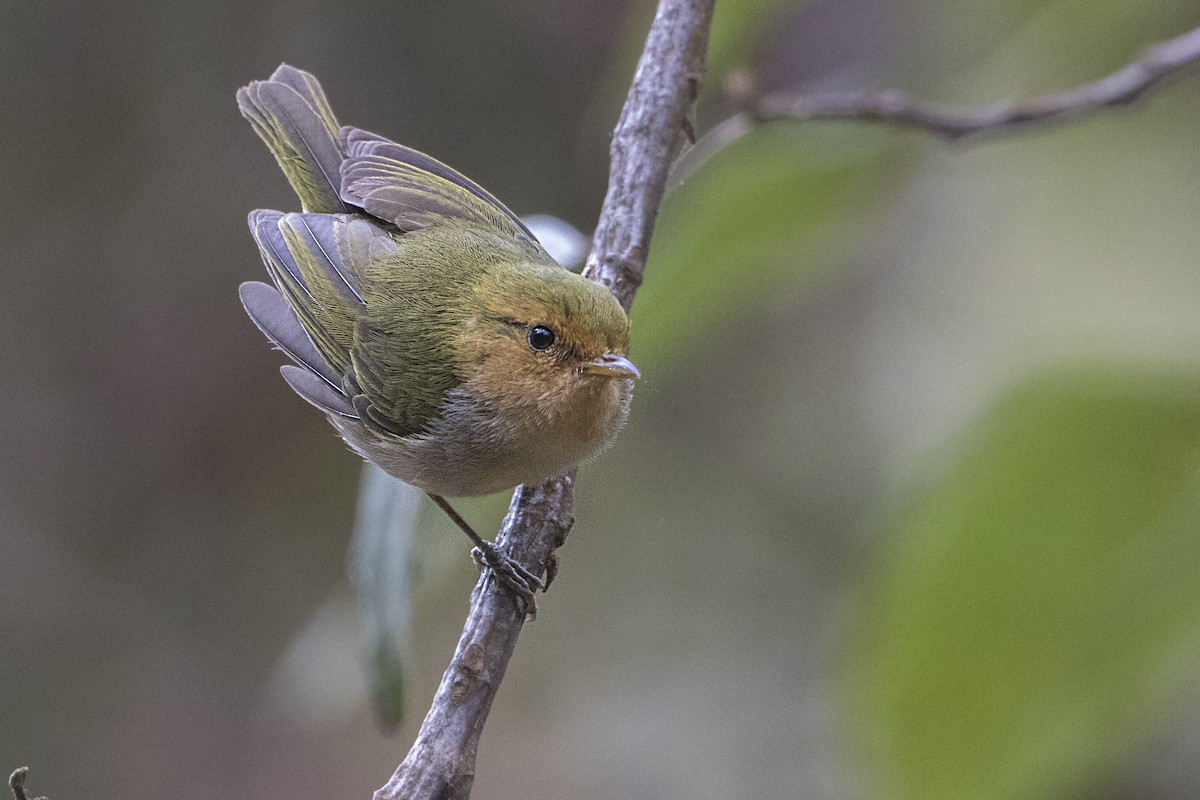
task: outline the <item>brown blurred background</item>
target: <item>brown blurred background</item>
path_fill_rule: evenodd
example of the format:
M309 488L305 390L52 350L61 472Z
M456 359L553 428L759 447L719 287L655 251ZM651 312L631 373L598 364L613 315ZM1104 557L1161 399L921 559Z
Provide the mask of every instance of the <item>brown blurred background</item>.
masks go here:
M634 358L643 369L632 422L615 449L579 474L577 521L541 617L526 629L481 745L475 796L721 798L1027 797L1186 798L1200 795L1200 713L1193 676L1200 665L1200 515L1195 512L1200 315L1200 78L1192 74L1133 108L1067 127L966 147L852 125L777 126L734 146L669 196L634 319ZM237 113L233 91L286 61L318 74L340 119L423 149L475 178L519 213L550 212L589 232L603 195L608 141L651 8L643 2L181 3L11 3L0 8L0 275L0 770L30 764L32 791L55 799L369 796L404 755L456 641L475 573L464 542L433 512L422 516L407 724L388 738L371 721L346 560L360 465L277 376L278 359L240 310L236 284L264 275L244 222L249 209L295 205L270 156ZM723 118L718 88L729 68L751 66L766 87L903 88L931 98L972 103L1059 89L1110 72L1147 44L1200 24L1195 4L1018 0L954 3L720 1L700 130ZM1112 570L1075 583L1072 570L1101 548L1087 541L1094 496L1145 512L1112 528ZM1043 513L981 534L992 508L1031 508L1026 493L1059 479ZM921 577L947 553L967 570L961 586ZM965 659L934 687L921 683L940 647ZM505 496L462 504L482 529L499 521ZM1047 418L1035 376L1049 374L1062 404ZM1079 608L1035 637L1037 609ZM1123 449L1071 461L1092 435ZM1037 547L1081 532L1078 548L1042 557ZM1037 522L1074 501L1080 508L1042 532ZM952 524L923 510L962 503Z

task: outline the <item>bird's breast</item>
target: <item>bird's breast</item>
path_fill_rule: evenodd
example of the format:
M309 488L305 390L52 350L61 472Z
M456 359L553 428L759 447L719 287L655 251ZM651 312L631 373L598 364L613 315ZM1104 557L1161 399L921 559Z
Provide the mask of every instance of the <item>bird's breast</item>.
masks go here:
M372 430L355 420L330 418L350 446L390 474L425 491L451 496L483 495L508 489L522 483L536 483L561 474L570 468L599 454L613 442L627 416L632 390L632 381L593 377L572 397L554 402L546 397L504 404L475 394L468 385L449 393L439 415L422 434L405 437L388 436Z

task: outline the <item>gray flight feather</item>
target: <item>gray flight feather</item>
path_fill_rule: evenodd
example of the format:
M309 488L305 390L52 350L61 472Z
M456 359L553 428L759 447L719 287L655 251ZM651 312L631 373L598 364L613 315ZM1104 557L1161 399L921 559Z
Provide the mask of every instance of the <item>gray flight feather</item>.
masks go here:
M303 368L291 365L284 365L279 368L282 376L289 385L299 396L326 413L352 419L358 418L353 407L347 397L327 384L322 378Z
M310 287L287 241L280 224L285 215L279 211L257 210L250 214L250 230L258 246L265 266L277 288L304 329L315 348L336 375L349 367L348 342L340 341L330 331L322 320L325 310ZM305 245L300 252L312 263L316 258Z
M281 230L290 230L301 240L331 284L347 302L362 304L363 299L359 289L359 279L352 266L343 262L339 240L345 229L356 218L342 215L288 213L279 222Z
M279 222L285 213L273 210L259 209L248 214L248 224L252 235L258 245L265 264L276 285L286 297L301 293L311 301L313 298L289 250L279 227Z
M460 220L481 228L495 231L520 244L535 258L549 260L533 235L520 219L489 193L449 167L428 156L374 134L351 127L343 127L340 137L348 155L341 165L341 196L344 201L396 226L401 231L412 231L445 223L450 220Z
M308 212L332 212L348 210L340 195L340 167L344 154L338 135L338 126L317 80L309 74L283 64L269 80L253 82L236 93L239 109L272 152Z
M373 179L394 180L394 174L380 174L378 166L393 163L404 164L423 172L429 173L469 192L477 198L505 215L520 231L531 239L537 240L524 222L490 193L452 168L425 154L376 134L350 126L344 126L340 133L341 145L349 157L342 165L342 195L345 202L358 203L353 198L370 185Z
M298 365L306 368L323 379L334 389L340 391L341 376L337 376L317 351L287 302L276 288L255 280L240 284L239 295L248 316L270 341Z

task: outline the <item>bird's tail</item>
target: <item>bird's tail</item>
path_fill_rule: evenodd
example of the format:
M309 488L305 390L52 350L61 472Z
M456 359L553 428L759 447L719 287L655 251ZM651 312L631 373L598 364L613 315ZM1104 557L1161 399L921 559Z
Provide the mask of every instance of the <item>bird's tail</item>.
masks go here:
M255 81L237 91L238 108L275 157L306 212L338 213L350 210L340 197L340 167L347 154L339 138L339 126L318 80L309 73L283 63L267 81Z

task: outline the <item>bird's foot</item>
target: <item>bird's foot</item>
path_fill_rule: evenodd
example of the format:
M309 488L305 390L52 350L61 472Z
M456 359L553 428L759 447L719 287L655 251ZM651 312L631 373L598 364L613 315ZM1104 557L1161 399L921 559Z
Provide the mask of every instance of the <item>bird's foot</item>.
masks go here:
M535 620L537 613L536 592L546 587L538 576L526 569L509 556L498 549L490 542L484 541L472 550L472 557L481 569L487 569L524 604L525 615L528 620Z
M458 514L444 497L430 492L428 495L471 540L475 545L472 556L481 569L486 568L491 571L485 577L485 582L492 574L523 603L525 617L531 620L536 618L537 606L534 595L537 590L544 590L545 584L534 574L523 567L493 544L480 537L468 523Z

